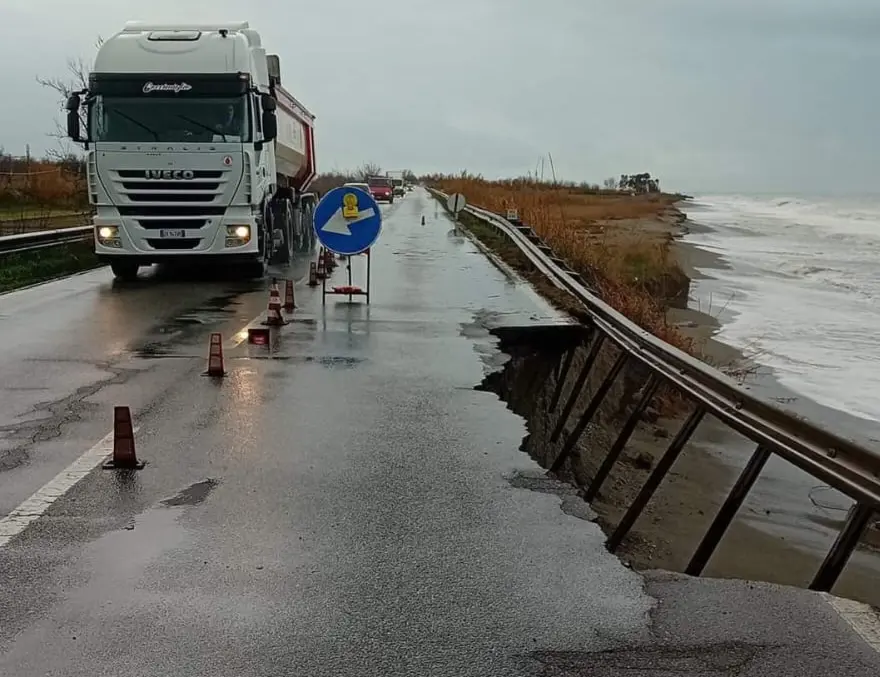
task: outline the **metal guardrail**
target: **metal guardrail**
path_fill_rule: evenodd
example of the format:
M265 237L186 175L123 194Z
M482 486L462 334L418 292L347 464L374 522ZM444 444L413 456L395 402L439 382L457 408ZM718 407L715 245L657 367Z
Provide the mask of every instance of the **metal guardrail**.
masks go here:
M94 235L94 226L83 226L70 228L24 233L0 237L0 256L31 251L78 242L92 240Z
M0 220L0 237L16 234L35 232L66 227L74 227L91 224L92 212L85 211L53 215L49 214L40 214L32 216L6 216Z
M583 281L528 225L506 220L498 214L469 205L464 210L487 223L511 240L541 273L560 288L569 292L585 306L596 330L585 362L551 436L552 443L560 438L603 345L609 339L621 352L597 390L549 470L559 471L574 450L580 438L626 364L634 359L651 370L640 398L583 496L588 502L596 496L663 381L673 386L695 405L606 543L612 552L618 548L707 413L757 444L753 453L688 564L685 574L700 575L772 453L776 454L856 501L809 589L827 592L833 587L880 504L880 454L841 437L752 394L729 377L645 331L596 296ZM565 357L551 403L551 414L557 407L575 355L575 347ZM445 202L446 194L432 189Z

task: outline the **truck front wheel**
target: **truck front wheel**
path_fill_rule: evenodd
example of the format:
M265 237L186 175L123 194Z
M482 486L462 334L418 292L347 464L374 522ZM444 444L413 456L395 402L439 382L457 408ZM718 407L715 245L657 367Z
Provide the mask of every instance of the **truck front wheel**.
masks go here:
M115 261L110 264L112 272L116 278L125 281L131 281L136 279L140 265L126 261Z

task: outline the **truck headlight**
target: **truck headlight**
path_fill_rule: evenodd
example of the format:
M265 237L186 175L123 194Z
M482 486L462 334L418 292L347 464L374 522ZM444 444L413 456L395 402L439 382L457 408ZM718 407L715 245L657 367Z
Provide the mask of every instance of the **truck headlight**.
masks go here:
M98 243L104 246L117 248L121 248L122 244L119 235L119 226L99 226L96 233Z
M251 228L247 225L228 225L226 228L226 236L225 247L234 247L241 246L248 243L251 238Z

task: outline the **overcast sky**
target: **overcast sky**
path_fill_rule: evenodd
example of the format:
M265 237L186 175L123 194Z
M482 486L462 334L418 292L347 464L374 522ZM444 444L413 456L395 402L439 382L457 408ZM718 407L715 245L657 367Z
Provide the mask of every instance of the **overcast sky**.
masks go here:
M319 170L352 167L365 162L421 172L470 170L490 177L520 175L534 169L541 156L551 152L560 176L595 181L622 173L651 171L669 188L692 192L762 192L805 193L880 192L880 0L446 0L441 3L424 0L253 0L249 3L227 0L0 0L2 87L5 102L0 108L0 143L9 153L22 154L28 142L37 155L55 142L46 136L59 109L56 97L36 84L35 76L63 75L68 56L93 57L96 36L109 36L129 20L246 19L263 34L265 47L281 56L283 84L316 114Z

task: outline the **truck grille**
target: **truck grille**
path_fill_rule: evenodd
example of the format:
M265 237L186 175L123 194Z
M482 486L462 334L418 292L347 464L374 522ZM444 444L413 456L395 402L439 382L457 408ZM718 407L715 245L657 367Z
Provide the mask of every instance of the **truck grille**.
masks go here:
M121 215L135 218L141 227L153 230L174 228L197 229L206 225L208 218L223 216L226 208L223 198L231 178L231 170L193 170L184 180L179 175L172 178L150 178L146 170L119 170L111 173L114 188L121 197L118 207Z

